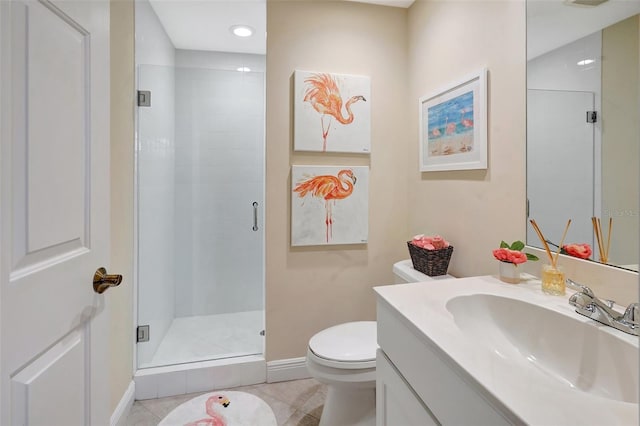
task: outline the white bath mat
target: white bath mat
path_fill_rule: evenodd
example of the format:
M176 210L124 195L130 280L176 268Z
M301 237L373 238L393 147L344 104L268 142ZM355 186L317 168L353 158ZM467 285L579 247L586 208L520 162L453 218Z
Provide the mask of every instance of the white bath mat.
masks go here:
M235 391L217 391L199 396L188 401L175 408L160 422L159 426L267 426L277 426L275 415L267 403L257 396L248 393Z

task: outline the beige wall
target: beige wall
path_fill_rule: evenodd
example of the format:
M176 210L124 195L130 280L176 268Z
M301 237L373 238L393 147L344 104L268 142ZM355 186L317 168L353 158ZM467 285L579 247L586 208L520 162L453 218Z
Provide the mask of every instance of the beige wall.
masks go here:
M416 232L439 232L456 244L450 271L459 276L494 274L497 266L490 253L499 241L525 238L525 17L524 2L425 2L420 0L408 10L352 3L269 1L267 73L266 276L267 360L304 356L309 337L319 329L344 321L376 318L372 286L392 282L391 264L408 257L404 239ZM108 292L112 321L110 340L111 405L114 409L131 379L132 362L133 156L133 7L131 1L112 3L112 269L126 275L121 287ZM368 75L372 78L372 152L371 156L297 153L292 152L292 74L295 68ZM370 165L370 237L367 246L327 247L295 249L290 246L290 166L294 164ZM489 68L489 170L481 171L418 173L417 98L484 66Z
M372 286L393 282L391 269L394 262L408 257L405 242L408 236L407 215L408 200L406 163L408 138L407 115L413 114L413 109L407 110L406 57L406 9L375 6L351 2L309 1L270 1L267 5L267 36L266 203L266 357L268 361L305 356L308 338L325 327L346 321L375 319L375 304ZM290 247L290 168L293 164L370 165L369 222L369 239L367 245L297 248ZM311 154L292 151L292 73L296 69L365 75L371 76L372 138L370 155Z
M611 249L609 256L610 262L617 264L637 264L639 249L639 184L640 176L638 166L640 155L640 109L638 92L630 89L639 86L639 22L640 16L636 15L619 23L606 28L602 32L602 212L603 223L608 216L613 217L613 226Z
M134 140L134 9L132 1L112 0L111 5L111 204L111 257L110 272L123 274L123 281L118 288L112 289L105 293L110 311L109 357L111 412L114 410L132 380L133 358L133 246Z
M525 238L525 204L526 200L525 177L525 82L526 76L525 33L525 3L521 1L417 1L409 10L408 31L409 80L410 84L408 100L411 113L403 125L410 130L409 168L410 212L409 220L411 233L439 233L449 240L455 247L449 271L457 277L491 274L496 273L497 265L490 252L503 240L511 241ZM483 67L488 67L488 170L419 173L418 168L418 130L417 105L419 97L438 91L450 83L465 77Z

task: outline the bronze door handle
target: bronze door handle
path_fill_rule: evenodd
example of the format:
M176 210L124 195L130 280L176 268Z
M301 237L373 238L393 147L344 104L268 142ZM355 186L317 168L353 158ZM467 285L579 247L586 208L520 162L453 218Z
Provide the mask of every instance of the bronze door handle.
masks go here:
M122 282L122 275L116 274L107 274L105 267L101 267L96 270L94 275L93 282L93 288L96 293L101 294L109 288L117 286Z

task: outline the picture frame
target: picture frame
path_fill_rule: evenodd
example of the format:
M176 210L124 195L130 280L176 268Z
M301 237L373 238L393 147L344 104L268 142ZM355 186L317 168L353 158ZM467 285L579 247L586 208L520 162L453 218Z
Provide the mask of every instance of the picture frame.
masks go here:
M369 76L294 70L294 151L333 152L369 154L371 150L371 82Z
M421 172L438 171L487 169L487 68L482 69L435 92L419 99L419 168Z
M368 220L369 166L301 165L293 165L291 171L291 246L309 246L355 244L366 244L368 240Z

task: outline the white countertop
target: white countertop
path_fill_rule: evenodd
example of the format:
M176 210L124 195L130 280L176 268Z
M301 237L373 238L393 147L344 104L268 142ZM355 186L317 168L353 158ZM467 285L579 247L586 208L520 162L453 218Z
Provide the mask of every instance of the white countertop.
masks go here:
M607 353L607 347L594 351L602 339L620 339L632 354L638 354L639 338L598 323L577 313L567 302L572 290L568 288L566 296L552 296L541 293L539 280L532 278L517 285L503 283L493 276L466 278L375 287L379 299L400 313L408 326L445 353L461 368L461 374L466 374L527 424L540 425L639 425L638 401L626 402L608 398L598 390L591 392L588 383L583 383L578 387L562 376L539 365L539 361L522 351L504 354L482 340L500 332L487 326L487 336L483 336L482 323L472 324L477 332L473 337L461 329L446 303L455 297L480 294L500 296L536 305L576 320L591 328L582 341L580 335L571 338L583 344L575 346L575 352L562 355L579 371L581 366L600 362L592 357L605 355L615 360L616 354ZM606 364L622 376L635 377L637 389L638 361L637 355L631 366L628 360ZM552 330L553 324L539 323L541 329ZM579 373L575 380L582 381L591 375ZM528 319L517 317L521 323ZM554 314L548 318L560 318ZM581 323L576 329L583 330ZM616 310L624 309L617 305Z

